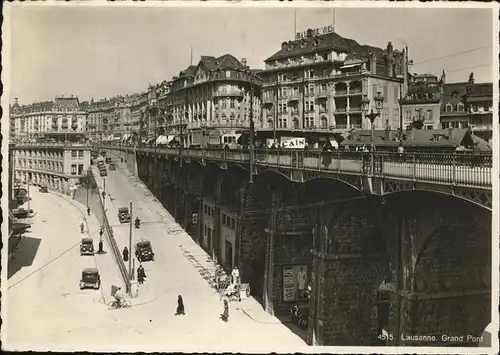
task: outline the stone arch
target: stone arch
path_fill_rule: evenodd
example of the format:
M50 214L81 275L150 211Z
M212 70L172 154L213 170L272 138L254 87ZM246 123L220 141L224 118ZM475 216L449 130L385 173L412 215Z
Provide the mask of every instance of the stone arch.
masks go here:
M320 181L324 182L325 181L329 181L339 186L336 187L342 189L342 192L346 188L352 192L357 194L361 192L358 186L356 186L349 182L341 179L334 176L329 176L327 177L317 177L310 179L305 182L307 184L311 184Z
M268 179L272 176L278 176L283 179L289 182L291 182L290 176L286 175L284 172L277 170L265 170L260 172L256 175L264 181L268 181Z
M487 202L481 198L473 199L468 196L464 196L454 193L446 191L439 191L418 187L415 189L409 187L402 190L398 190L387 192L389 193L384 193L384 196L396 195L398 194L411 192L418 191L433 194L456 198L458 200L469 203L472 205L476 206L491 212L493 207L488 207Z

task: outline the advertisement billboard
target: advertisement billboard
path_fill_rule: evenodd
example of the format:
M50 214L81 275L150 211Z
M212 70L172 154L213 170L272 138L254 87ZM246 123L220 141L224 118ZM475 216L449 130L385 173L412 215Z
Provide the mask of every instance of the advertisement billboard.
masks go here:
M283 147L289 149L304 149L306 141L304 137L282 137L281 140L281 147Z
M309 280L308 265L306 264L300 264L296 265L291 265L283 266L282 270L283 288L283 301L286 302L302 300L306 300L308 298L306 293Z

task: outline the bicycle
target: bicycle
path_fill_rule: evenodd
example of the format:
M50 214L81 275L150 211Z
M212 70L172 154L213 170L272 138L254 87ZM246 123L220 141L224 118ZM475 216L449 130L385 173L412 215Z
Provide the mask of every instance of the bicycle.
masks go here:
M131 306L131 302L125 299L124 299L120 301L114 300L113 300L108 303L108 307L111 309L130 308Z

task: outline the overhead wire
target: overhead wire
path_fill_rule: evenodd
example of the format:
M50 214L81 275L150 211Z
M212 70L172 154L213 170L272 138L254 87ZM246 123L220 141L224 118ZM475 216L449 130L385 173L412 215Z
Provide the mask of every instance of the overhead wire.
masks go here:
M51 259L47 262L24 277L15 283L11 285L8 286L8 290L16 286L24 281L33 275L46 267L67 253L76 247L80 245L81 241L77 241L79 242L67 249L63 252L57 256ZM89 234L88 235L89 237L97 233L97 231Z
M477 51L483 49L492 47L491 43L490 45L486 45L466 50L439 57L437 57L422 61L418 62L413 62L412 65L417 65L430 62L448 58L460 55Z

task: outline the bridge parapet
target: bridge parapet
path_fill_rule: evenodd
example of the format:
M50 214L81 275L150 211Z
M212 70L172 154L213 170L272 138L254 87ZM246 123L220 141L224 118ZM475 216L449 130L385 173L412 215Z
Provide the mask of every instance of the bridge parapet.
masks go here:
M326 178L334 178L348 182L359 181L351 184L362 190L379 195L404 190L424 189L454 194L457 190L460 197L474 196L471 201L491 209L492 171L492 154L437 153L398 153L378 152L372 153L341 151L326 152L314 150L264 150L256 149L254 163L258 171L267 170L274 170L285 174L290 180L303 181L321 177ZM249 150L182 148L157 148L113 146L101 146L105 149L115 149L163 155L169 157L198 160L205 164L211 160L223 166L235 164L246 168L249 163Z

